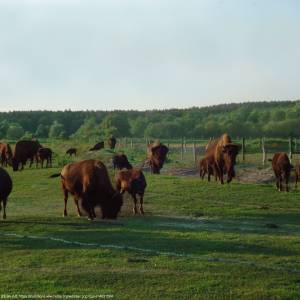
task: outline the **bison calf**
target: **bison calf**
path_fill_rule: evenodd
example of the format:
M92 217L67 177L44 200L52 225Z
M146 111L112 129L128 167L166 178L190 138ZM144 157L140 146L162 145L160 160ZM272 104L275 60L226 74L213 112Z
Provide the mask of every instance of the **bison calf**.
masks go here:
M276 179L276 184L277 188L279 191L283 191L283 180L285 183L285 189L287 193L289 189L288 184L291 170L293 167L291 164L287 154L283 152L278 152L280 153L275 153L272 160L272 166Z
M133 211L135 215L137 212L137 195L141 196L140 197L140 213L144 215L143 204L143 200L145 189L147 185L146 180L143 173L140 169L123 169L119 171L118 172L115 177L117 190L122 194L126 191L131 195L134 201Z
M66 153L67 154L70 156L72 156L74 154L75 157L77 153L77 149L75 148L71 148L67 150Z
M202 180L203 180L205 175L208 174L208 181L210 181L210 177L211 175L215 175L215 179L217 180L216 172L214 166L214 161L213 157L211 157L207 156L209 157L204 157L204 158L200 160L199 165L199 173Z
M12 182L11 178L7 172L7 171L2 168L0 168L0 210L1 212L2 206L1 204L3 204L3 219L6 219L6 206L8 197L12 190Z
M38 161L41 162L41 166L43 169L44 161L45 159L46 161L46 167L50 166L51 168L52 166L52 155L53 153L51 149L49 148L45 148L41 147L43 148L39 148L37 154Z

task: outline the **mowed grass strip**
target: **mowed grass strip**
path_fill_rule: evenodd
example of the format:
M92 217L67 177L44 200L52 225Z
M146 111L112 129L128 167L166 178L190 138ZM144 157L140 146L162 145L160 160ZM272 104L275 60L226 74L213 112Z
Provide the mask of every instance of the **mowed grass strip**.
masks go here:
M234 183L222 186L213 182L209 183L193 177L153 176L146 174L148 185L145 198L145 216L132 216L132 200L126 195L120 218L116 221L97 220L93 222L78 217L71 196L68 203L69 217L62 218L63 200L59 178L50 179L49 175L60 171L60 168L26 170L12 174L15 187L8 203L7 212L8 220L0 222L0 242L1 246L0 267L0 293L95 294L112 294L118 299L295 299L300 296L300 237L300 203L300 193L294 189L289 193L278 193L273 185L255 185Z

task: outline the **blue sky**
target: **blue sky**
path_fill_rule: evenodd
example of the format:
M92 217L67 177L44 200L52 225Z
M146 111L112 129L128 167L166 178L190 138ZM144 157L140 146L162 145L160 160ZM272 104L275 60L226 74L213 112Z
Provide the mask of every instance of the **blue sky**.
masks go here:
M151 109L178 108L234 102L272 100L300 100L300 1L294 0L180 0L22 0L0 0L0 110L70 109L75 110Z

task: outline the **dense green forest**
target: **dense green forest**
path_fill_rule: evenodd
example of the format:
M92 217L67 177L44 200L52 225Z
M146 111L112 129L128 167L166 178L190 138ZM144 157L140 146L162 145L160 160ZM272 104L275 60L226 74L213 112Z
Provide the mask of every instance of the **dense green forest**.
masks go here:
M143 111L72 111L68 110L62 111L22 111L0 112L0 139L14 139L35 137L40 138L78 138L85 139L93 137L102 138L112 135L119 137L131 137L179 138L183 136L192 138L206 138L219 135L224 132L228 132L233 137L300 137L300 100L275 102L256 102L236 104L226 104L199 108L159 110Z

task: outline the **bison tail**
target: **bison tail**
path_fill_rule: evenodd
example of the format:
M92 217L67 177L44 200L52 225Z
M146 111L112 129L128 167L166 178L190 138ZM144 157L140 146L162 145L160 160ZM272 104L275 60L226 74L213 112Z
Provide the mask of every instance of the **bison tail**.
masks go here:
M61 173L55 173L57 174L53 174L48 177L50 178L55 178L61 176Z

